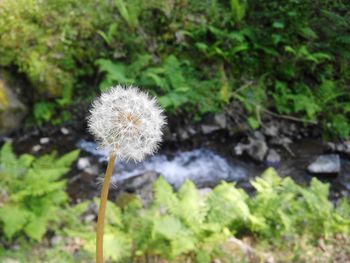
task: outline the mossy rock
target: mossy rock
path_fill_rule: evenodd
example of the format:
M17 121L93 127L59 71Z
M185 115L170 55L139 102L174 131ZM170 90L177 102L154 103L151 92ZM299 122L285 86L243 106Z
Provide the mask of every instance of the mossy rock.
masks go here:
M27 113L27 107L20 101L16 92L17 86L11 86L13 82L9 80L10 78L6 72L0 71L0 135L4 135L9 133L14 130L20 127L23 119Z

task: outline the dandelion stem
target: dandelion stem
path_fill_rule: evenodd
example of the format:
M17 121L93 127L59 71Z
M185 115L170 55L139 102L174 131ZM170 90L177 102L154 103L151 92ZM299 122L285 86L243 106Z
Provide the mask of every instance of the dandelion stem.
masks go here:
M115 154L111 154L109 158L109 160L105 175L102 189L99 209L98 213L98 217L96 233L96 263L103 263L103 244L104 228L105 214L106 206L108 195L110 181L114 166L115 160L116 160L116 156Z

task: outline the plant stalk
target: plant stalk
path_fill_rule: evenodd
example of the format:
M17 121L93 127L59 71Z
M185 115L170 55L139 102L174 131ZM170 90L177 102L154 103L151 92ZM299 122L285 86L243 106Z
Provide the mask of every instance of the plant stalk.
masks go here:
M96 263L103 263L103 243L104 229L105 213L108 195L110 181L114 166L116 158L116 154L111 154L109 158L109 160L105 174L101 195L100 204L98 214L97 226L96 231Z

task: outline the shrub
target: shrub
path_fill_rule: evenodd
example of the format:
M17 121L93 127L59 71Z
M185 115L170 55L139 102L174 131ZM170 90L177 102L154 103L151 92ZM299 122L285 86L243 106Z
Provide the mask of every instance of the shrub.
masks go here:
M256 191L255 197L250 197L241 189L236 188L233 184L224 182L217 186L207 196L202 197L192 182L186 181L176 194L171 187L161 176L154 185L154 199L148 207L144 207L140 200L133 198L122 210L109 201L108 226L106 232L106 252L110 258L119 262L142 262L142 258L157 257L170 260L188 259L198 262L210 262L216 258L233 257L224 250L230 236L248 234L253 236L262 243L266 241L276 247L288 246L282 240L293 242L306 238L308 242L316 242L320 237L330 241L337 233L346 236L350 234L350 203L345 199L340 200L336 207L328 200L329 186L313 178L309 187L302 187L288 177L283 179L279 177L273 169L267 169L262 176L255 179L251 182Z
M1 166L0 177L0 233L3 233L6 238L11 240L13 237L26 236L35 241L40 241L48 229L52 229L52 226L49 227L49 223L57 220L60 211L68 202L67 195L65 191L66 185L66 181L61 178L68 171L70 166L79 155L79 151L73 151L57 159L55 154L45 155L37 159L33 156L28 154L23 154L17 158L12 151L11 144L7 143L2 147L0 154L0 162Z

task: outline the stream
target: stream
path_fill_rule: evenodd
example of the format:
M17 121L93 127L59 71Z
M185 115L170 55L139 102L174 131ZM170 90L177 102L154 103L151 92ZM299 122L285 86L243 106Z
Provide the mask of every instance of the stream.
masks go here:
M175 189L179 188L185 180L187 178L194 182L198 188L212 187L218 184L222 181L232 182L236 182L237 186L244 188L247 192L252 193L253 189L249 182L256 176L260 175L269 165L263 163L259 164L243 157L238 157L231 154L227 154L227 144L216 143L214 147L179 150L172 152L162 152L150 157L139 163L129 162L117 162L111 181L112 185L122 185L124 181L130 180L148 172L155 172L162 175ZM305 140L294 143L291 148L294 154L293 158L287 151L279 150L282 160L278 165L274 167L281 176L290 176L297 182L304 185L308 183L313 176L308 173L306 169L307 165L320 154L322 154L322 149L319 142L312 140ZM318 176L317 178L324 182L329 182L331 186L330 198L336 199L342 196L349 196L350 188L350 162L342 157L341 161L342 169L340 175L332 175ZM107 153L98 149L96 143L92 141L81 140L77 143L77 147L94 159L103 167L107 159ZM103 173L103 169L100 169L100 173Z

